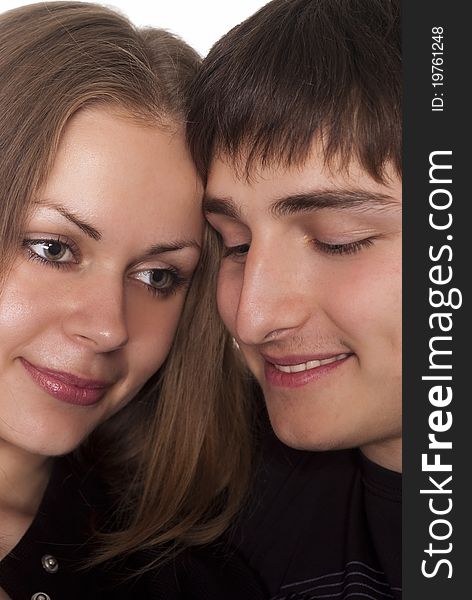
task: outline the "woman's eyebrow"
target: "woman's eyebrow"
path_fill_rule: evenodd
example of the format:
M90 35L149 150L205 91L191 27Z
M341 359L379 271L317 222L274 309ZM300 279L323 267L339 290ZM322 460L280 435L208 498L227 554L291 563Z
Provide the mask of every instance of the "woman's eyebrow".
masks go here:
M102 240L102 233L83 219L61 205L57 203L49 201L37 201L36 205L52 209L56 211L83 231L88 236L96 241ZM154 244L143 254L147 258L165 253L177 251L187 248L194 248L201 252L201 244L196 240L178 240L163 244Z
M288 196L275 200L271 205L269 209L270 213L276 217L288 216L302 213L308 213L323 209L355 209L360 211L364 210L401 209L401 205L397 199L387 194L355 189L338 189L336 190L317 190L305 192Z
M41 200L34 203L35 205L52 209L56 211L69 221L75 225L93 240L98 241L102 239L102 233L82 218L67 209L62 205L54 202Z
M149 258L166 253L179 251L188 248L193 248L201 252L201 244L196 240L189 239L191 240L177 240L169 243L152 245L144 254L144 258Z

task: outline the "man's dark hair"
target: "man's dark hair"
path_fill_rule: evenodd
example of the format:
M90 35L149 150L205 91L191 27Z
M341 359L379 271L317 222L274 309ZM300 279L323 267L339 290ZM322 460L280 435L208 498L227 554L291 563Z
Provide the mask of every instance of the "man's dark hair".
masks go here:
M214 154L220 152L249 175L254 165L300 165L309 156L314 138L322 144L324 158L327 165L335 158L344 166L354 159L376 180L382 181L385 163L392 163L397 173L401 174L401 48L399 0L273 0L218 41L210 51L193 85L188 121L188 140L198 168L204 179Z

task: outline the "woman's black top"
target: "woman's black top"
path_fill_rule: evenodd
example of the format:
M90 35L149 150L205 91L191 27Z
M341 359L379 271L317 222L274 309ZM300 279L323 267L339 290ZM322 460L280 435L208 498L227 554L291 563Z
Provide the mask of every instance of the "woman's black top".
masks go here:
M0 586L14 600L55 600L63 598L69 600L83 599L92 600L101 599L101 577L100 570L79 571L77 568L87 559L90 547L88 541L103 504L103 496L95 478L88 477L86 472L81 472L70 457L64 457L55 461L50 480L39 507L37 514L28 530L15 547L0 563Z
M84 568L94 546L93 534L110 516L103 487L91 471L79 466L72 458L67 456L55 460L51 477L37 514L28 530L16 546L0 563L0 587L14 600L208 600L261 600L265 597L256 578L238 557L227 545L216 544L182 553L159 569L148 572L140 577L125 578L144 564L146 558L142 553L117 566Z

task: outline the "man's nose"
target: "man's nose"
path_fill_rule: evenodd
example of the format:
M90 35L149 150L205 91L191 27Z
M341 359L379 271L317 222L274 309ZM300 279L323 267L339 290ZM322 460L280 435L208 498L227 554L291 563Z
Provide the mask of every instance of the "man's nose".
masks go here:
M287 334L291 334L303 325L308 317L308 291L297 269L297 253L281 244L260 244L252 242L245 265L243 278L236 318L236 335L242 343L250 345L260 344Z

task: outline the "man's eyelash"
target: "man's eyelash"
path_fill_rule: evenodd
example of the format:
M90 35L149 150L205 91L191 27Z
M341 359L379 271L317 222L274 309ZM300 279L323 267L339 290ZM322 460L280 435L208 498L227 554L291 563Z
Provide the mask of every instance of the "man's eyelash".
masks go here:
M354 254L365 248L372 246L374 243L374 238L368 238L361 240L347 243L343 244L328 244L315 239L313 242L316 248L323 252L327 254L338 255L345 255Z
M231 256L240 256L246 254L249 250L250 246L249 242L245 244L241 244L234 246L224 246L223 253L224 258Z
M317 249L327 254L338 255L345 255L354 254L365 248L372 246L374 243L374 238L368 238L358 241L341 244L328 244L315 239L313 242ZM240 245L228 247L224 247L224 257L235 256L241 256L249 252L250 244L240 244Z

